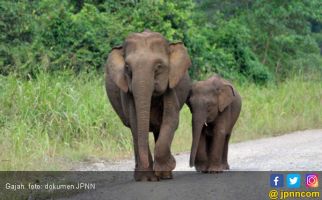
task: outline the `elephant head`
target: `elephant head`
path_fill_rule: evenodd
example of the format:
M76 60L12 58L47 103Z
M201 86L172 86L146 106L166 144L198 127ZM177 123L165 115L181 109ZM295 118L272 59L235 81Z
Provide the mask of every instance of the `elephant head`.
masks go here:
M235 91L232 85L226 80L222 79L218 76L213 76L207 80L197 82L193 84L188 102L188 105L192 113L192 120L193 138L190 159L190 167L194 166L195 159L200 138L201 133L203 128L206 123L214 122L216 118L220 113L224 111L227 106L231 104L234 99Z
M149 31L145 31L141 33L135 33L128 36L122 46L113 48L109 55L106 68L109 75L122 92L127 93L131 93L133 96L137 120L138 145L139 153L139 160L144 168L148 168L148 138L150 115L151 98L154 96L159 96L165 93L167 89L174 89L178 83L187 71L191 64L191 61L186 49L182 43L168 43L166 39L159 33Z

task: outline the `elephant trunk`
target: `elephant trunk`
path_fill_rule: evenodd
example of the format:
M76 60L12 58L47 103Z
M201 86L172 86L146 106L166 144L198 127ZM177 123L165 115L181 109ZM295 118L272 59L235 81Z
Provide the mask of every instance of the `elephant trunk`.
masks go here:
M197 152L199 142L201 133L203 128L203 126L206 122L206 113L200 110L195 113L193 113L192 118L192 124L193 134L191 151L190 158L190 167L193 167L195 162L195 159Z
M146 170L149 166L149 146L148 139L150 119L150 115L151 99L153 90L152 86L153 80L146 80L151 77L147 76L146 77L134 78L132 88L133 86L133 94L135 103L137 122L137 126L138 148L138 158L139 166L142 166Z

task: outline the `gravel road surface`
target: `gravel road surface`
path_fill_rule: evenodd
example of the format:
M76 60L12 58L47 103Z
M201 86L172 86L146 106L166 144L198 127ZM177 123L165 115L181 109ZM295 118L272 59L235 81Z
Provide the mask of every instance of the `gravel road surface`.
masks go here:
M271 170L275 171L282 170L296 171L317 170L322 170L322 129L317 130L312 130L298 131L293 133L275 137L248 141L239 143L230 144L229 150L228 161L232 170L237 171L267 171ZM113 163L103 162L89 163L83 163L78 166L73 168L73 170L80 171L133 171L134 165L134 159L129 160L124 160ZM194 168L190 168L188 165L189 161L189 153L182 153L175 156L176 160L176 166L175 171L194 171Z
M100 162L88 164L90 163L85 163L72 170L97 171L116 171L114 172L104 172L99 187L92 191L88 191L63 199L75 199L79 200L96 199L151 199L155 200L162 199L202 199L235 200L233 199L248 200L269 199L268 193L273 189L270 185L270 176L275 173L281 173L285 175L294 171L302 175L301 186L297 191L318 191L322 197L322 187L308 189L304 186L305 176L308 171L314 171L322 178L322 130L306 130L280 136L232 144L230 145L229 156L230 171L218 174L205 174L194 172L194 168L188 168L189 153L183 153L176 156L177 165L174 174L174 179L170 180L163 180L159 182L135 182L133 179L133 168L134 164L133 160L125 160L115 163ZM285 191L292 191L285 186L279 189Z

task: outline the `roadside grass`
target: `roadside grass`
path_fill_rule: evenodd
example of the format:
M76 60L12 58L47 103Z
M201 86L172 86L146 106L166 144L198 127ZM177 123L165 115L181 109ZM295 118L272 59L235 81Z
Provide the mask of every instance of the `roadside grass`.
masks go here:
M265 137L270 137L298 130L321 128L322 126L322 79L308 80L298 77L284 81L278 85L272 84L265 87L259 87L253 84L238 86L237 87L241 94L243 100L242 111L238 121L232 138L234 142Z
M121 122L109 103L106 96L103 81L103 75L90 74L75 76L68 74L59 74L53 75L39 74L36 80L20 80L12 76L0 77L0 170L68 170L75 163L82 161L111 160L132 157L132 141L130 131ZM253 84L236 85L243 99L242 112L233 133L232 140L234 142L273 136L297 130L318 128L322 128L322 80L309 80L299 77L295 77L277 85L257 86ZM172 151L176 153L190 150L191 142L191 113L185 105L180 115L180 123L172 145ZM149 138L152 144L152 133Z

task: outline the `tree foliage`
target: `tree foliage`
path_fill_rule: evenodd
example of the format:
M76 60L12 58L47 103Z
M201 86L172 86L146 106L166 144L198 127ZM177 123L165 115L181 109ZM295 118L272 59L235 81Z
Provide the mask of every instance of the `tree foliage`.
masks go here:
M230 79L249 80L259 83L264 83L270 80L285 78L294 71L304 72L314 70L321 71L322 65L321 53L322 45L322 17L321 13L322 7L321 0L306 0L302 1L228 0L223 1L215 0L194 1L190 0L179 1L169 0L125 0L121 1L107 0L46 0L32 1L28 0L12 1L0 0L0 74L6 75L13 72L22 77L33 76L40 71L54 72L67 69L75 72L101 70L108 53L113 46L121 44L124 38L131 32L138 32L148 29L160 32L170 41L182 40L189 50L193 63L190 73L194 79L202 79L214 73L218 73Z

